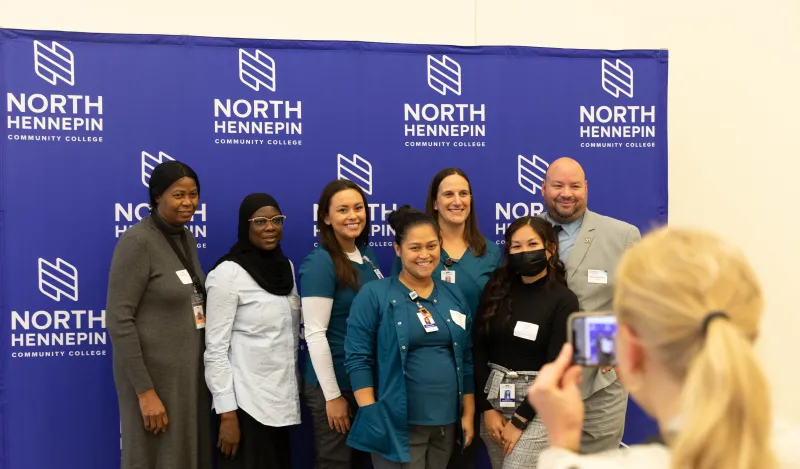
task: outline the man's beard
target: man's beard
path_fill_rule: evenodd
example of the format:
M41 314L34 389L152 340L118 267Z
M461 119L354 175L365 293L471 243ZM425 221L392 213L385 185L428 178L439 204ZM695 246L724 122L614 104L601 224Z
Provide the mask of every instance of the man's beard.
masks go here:
M585 205L581 205L575 200L568 200L574 203L573 209L567 212L563 211L558 208L557 201L554 201L551 205L547 207L549 211L555 214L559 219L564 220L568 220L584 209Z

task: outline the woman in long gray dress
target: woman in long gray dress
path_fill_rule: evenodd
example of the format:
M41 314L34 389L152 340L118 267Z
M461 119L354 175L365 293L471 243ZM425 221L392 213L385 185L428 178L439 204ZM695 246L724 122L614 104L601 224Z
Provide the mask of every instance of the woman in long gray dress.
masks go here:
M182 162L170 161L156 166L149 181L151 213L122 235L115 249L110 272L106 312L107 326L113 346L114 377L119 399L122 436L122 469L211 469L210 401L204 380L203 361L205 316L203 311L205 298L204 277L197 254L195 237L183 225L190 221L198 205L199 181L194 171Z

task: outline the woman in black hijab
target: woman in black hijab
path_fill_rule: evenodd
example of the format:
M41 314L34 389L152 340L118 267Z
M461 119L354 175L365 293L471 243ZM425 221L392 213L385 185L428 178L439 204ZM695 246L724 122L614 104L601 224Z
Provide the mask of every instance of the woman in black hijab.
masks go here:
M300 314L300 302L295 283L293 265L281 250L280 244L285 217L275 199L267 194L257 193L246 197L240 205L237 242L214 266L206 281L207 312L205 364L206 382L213 395L214 408L220 416L220 433L218 443L220 469L289 468L291 464L289 433L288 426L300 424L300 411L297 366Z

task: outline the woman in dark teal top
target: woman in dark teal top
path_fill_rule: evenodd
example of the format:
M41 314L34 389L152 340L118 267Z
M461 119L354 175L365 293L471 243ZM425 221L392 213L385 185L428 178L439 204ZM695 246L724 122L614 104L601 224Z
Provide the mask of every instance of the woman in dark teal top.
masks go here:
M457 440L468 448L474 435L474 385L471 343L472 315L466 300L457 287L432 277L440 256L440 235L435 220L429 216L405 206L390 214L389 221L396 233L395 249L402 262L402 269L398 276L365 285L353 301L348 322L345 363L360 409L347 442L351 447L371 452L375 469L440 469L446 466Z
M352 302L360 288L369 282L382 278L375 254L368 245L369 225L369 210L363 191L355 184L345 179L330 182L323 191L319 203L317 220L321 244L307 256L300 268L300 291L302 298L304 328L307 345L304 368L304 392L313 420L316 467L320 469L340 469L361 468L368 458L367 454L352 450L346 443L346 433L350 430L351 420L357 409L350 382L344 368L346 323Z
M435 218L441 230L442 246L440 260L433 274L434 278L455 284L467 300L470 310L475 314L484 287L501 261L501 251L496 244L488 241L483 237L479 230L471 184L466 174L459 168L447 168L436 174L431 183L427 194L426 209L427 214ZM476 436L476 441L464 451L453 451L451 460L448 466L451 469L474 469L478 451L483 445L480 436ZM393 264L392 275L396 275L401 269L401 262L397 258ZM476 414L475 427L479 426L480 418Z
M434 272L433 277L456 285L468 301L471 311L476 311L484 286L500 263L502 253L497 245L486 240L480 232L475 211L471 185L467 176L460 168L447 168L436 174L431 182L427 196L426 207L427 214L435 218L441 230L442 246L440 260ZM399 259L395 259L391 274L396 275L400 272L401 266ZM457 469L465 469L463 465Z

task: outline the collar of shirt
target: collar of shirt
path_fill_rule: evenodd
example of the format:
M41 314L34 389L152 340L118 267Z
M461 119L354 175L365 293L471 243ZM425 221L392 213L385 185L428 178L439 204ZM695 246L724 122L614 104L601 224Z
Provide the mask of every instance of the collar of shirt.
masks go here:
M553 226L557 225L561 225L565 234L569 237L575 236L581 227L582 225L583 216L571 222L567 223L559 223L555 221L547 213L546 217L547 221L551 223Z

